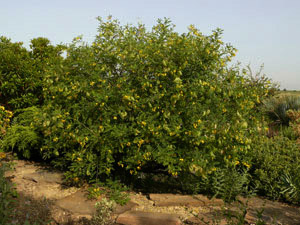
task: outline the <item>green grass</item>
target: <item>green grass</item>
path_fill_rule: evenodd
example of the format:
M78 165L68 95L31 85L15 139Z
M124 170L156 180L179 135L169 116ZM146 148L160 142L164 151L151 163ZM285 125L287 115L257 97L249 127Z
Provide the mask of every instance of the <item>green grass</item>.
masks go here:
M282 97L283 96L289 95L300 96L300 90L288 90L284 91L282 90L278 92L277 95L278 96Z

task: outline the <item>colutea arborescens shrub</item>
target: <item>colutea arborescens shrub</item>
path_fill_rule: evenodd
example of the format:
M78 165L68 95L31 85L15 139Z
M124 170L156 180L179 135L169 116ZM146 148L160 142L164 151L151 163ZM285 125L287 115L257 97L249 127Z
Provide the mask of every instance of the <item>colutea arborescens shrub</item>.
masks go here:
M121 173L134 176L143 171L159 169L175 177L188 173L201 177L212 176L219 168L252 167L248 154L253 136L264 130L263 118L256 108L267 95L272 85L264 76L255 82L237 67L229 67L228 64L236 53L236 49L221 40L222 31L218 29L206 36L193 26L189 27L187 33L180 34L174 31L174 25L168 20L161 20L149 31L141 24L135 26L127 25L123 26L117 21L109 18L106 22L99 18L100 25L95 41L90 45L82 42L79 36L68 46L66 59L46 70L43 80L43 94L44 102L39 113L33 113L29 126L42 136L40 147L40 153L43 157L68 170L67 177L74 182L79 182L81 178L94 179L105 179L117 173Z

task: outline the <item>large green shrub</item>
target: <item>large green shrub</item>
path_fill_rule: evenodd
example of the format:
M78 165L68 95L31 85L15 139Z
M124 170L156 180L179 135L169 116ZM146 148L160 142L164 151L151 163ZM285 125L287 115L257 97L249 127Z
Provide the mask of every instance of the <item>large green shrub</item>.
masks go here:
M91 47L81 42L79 37L69 46L66 61L61 65L47 72L44 89L45 104L42 108L43 114L33 122L33 126L40 126L44 137L41 152L45 158L52 158L57 164L68 168L71 176L76 180L80 177L96 178L110 176L114 172L126 171L132 175L150 169L159 168L175 176L186 171L205 177L219 167L233 167L238 163L248 165L243 157L250 148L251 137L262 125L256 107L268 93L268 79L261 79L261 83L255 84L236 68L228 68L227 64L237 51L230 45L226 45L220 40L221 30L215 30L211 36L205 36L192 26L189 27L189 32L181 35L175 32L171 23L167 20L161 21L148 32L143 25L133 26L121 26L118 21L112 20L104 21L100 20L99 33Z
M230 190L221 193L220 187L232 183L231 179L225 179L222 184L215 184L232 171L236 171L233 181L238 185L230 195L236 195L243 187L247 174L241 173L251 167L251 144L255 136L263 133L264 127L263 118L257 107L269 94L270 82L264 77L254 80L238 68L227 66L236 51L232 46L221 41L222 32L218 29L208 36L203 35L194 27L190 25L188 33L178 34L173 30L174 26L167 20L161 20L148 32L144 25L132 26L121 26L118 21L112 20L104 21L100 19L99 34L91 46L81 42L81 38L77 38L67 47L67 57L63 60L57 58L43 74L43 104L38 108L30 108L21 110L4 141L6 149L13 148L27 157L35 156L37 150L43 159L50 159L56 166L66 169L69 180L78 182L83 179L104 181L114 176L121 178L137 175L148 172L161 171L178 178L189 174L216 186L209 188L223 196Z

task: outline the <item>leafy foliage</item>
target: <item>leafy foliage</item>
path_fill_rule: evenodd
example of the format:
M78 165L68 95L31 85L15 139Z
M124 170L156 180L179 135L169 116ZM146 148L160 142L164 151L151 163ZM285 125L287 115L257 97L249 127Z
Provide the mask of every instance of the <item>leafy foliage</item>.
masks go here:
M27 108L18 112L21 114L14 118L14 124L10 127L7 130L5 137L2 142L4 151L13 150L23 157L28 159L35 156L39 155L39 148L41 141L41 137L36 129L34 129L32 121L35 121L35 117L39 114L39 110L35 107L30 107L32 108Z
M299 147L296 142L285 137L281 135L279 135L270 139L268 138L259 138L256 143L257 143L253 151L253 165L251 169L253 174L253 181L254 181L258 191L262 195L267 196L274 199L282 199L288 201L299 202L299 196L292 194L288 194L288 192L292 186L299 187L299 176L300 154Z
M109 200L105 198L104 198L100 200L102 201L97 202L95 206L96 208L96 212L91 221L90 224L97 225L109 225L114 223L112 217L113 211L115 210L116 204L114 201Z
M80 37L75 38L69 46L52 46L47 39L40 38L32 41L31 52L24 49L20 43L12 43L3 37L0 47L6 51L0 64L0 73L2 85L3 103L17 109L14 122L3 140L5 150L12 149L20 153L25 157L38 157L49 160L57 167L65 169L67 178L71 183L80 185L85 180L95 183L105 182L109 179L134 180L144 174L159 172L171 176L176 180L191 178L197 184L193 190L213 192L229 201L248 187L250 176L245 171L253 172L252 164L259 165L259 161L254 161L255 155L253 149L257 147L257 137L265 134L266 124L263 114L259 111L261 103L273 93L274 88L267 78L258 74L253 76L250 70L240 70L238 65L232 67L228 65L236 52L235 48L221 41L222 30L217 29L207 36L191 25L187 33L179 34L174 31L174 25L167 19L161 20L148 32L143 24L121 26L119 21L109 18L106 22L99 18L99 29L95 41L90 45L82 42ZM191 191L191 185L182 185L182 190ZM61 50L66 50L66 58L60 56ZM259 141L258 153L264 155ZM267 165L263 169L270 171ZM14 84L15 78L20 80ZM7 65L11 66L5 71Z
M61 156L55 160L57 165L67 166L73 177L105 178L114 175L116 171L125 170L129 174L135 175L147 168L161 168L176 177L181 172L190 171L203 178L217 167L234 166L237 161L242 161L250 146L251 134L257 131L260 120L256 107L268 93L267 80L262 80L261 84L256 84L237 68L226 68L236 50L232 46L226 45L220 40L221 30L215 30L211 36L205 36L191 25L188 33L180 35L173 31L173 25L167 20L159 20L157 25L149 33L143 25L133 26L120 26L118 21L112 20L105 22L100 19L99 35L90 47L77 39L69 46L67 56L62 69L49 71L45 79L45 103L42 109L46 116L36 123L45 125L42 130L44 135L42 151L43 157Z
M14 197L16 197L16 192L13 188L13 185L7 180L6 179L4 175L6 171L10 170L10 165L6 162L4 160L6 156L5 153L4 153L0 151L0 224L7 224L10 220L10 218L13 212L13 209Z
M6 135L7 130L10 126L10 121L13 116L13 113L11 111L7 110L6 110L4 106L0 106L0 141L2 142L3 137ZM1 148L1 143L0 146Z
M31 41L31 51L29 51L24 47L23 47L21 42L17 43L12 43L9 38L0 37L0 49L1 53L0 58L0 103L12 110L42 104L43 100L42 90L43 82L43 77L49 67L53 66L54 62L61 60L60 54L63 49L60 45L55 47L51 45L48 39L44 38L36 38Z

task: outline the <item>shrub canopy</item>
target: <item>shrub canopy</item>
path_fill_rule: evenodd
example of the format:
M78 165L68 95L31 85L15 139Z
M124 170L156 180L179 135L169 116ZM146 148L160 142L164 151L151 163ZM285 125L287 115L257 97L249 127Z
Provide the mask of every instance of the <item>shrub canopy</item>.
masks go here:
M123 26L117 21L109 18L106 22L99 18L100 25L94 42L90 45L82 42L80 38L76 38L66 49L67 55L64 59L58 55L60 49L50 46L43 40L41 45L33 43L34 48L30 54L18 45L16 46L26 59L37 55L39 66L34 70L34 79L40 79L34 101L43 98L43 104L25 110L15 120L25 128L11 129L11 136L20 129L25 132L27 128L36 133L35 137L31 132L29 136L40 140L25 142L20 149L7 138L7 146L11 146L20 151L27 145L43 157L68 170L67 176L75 181L81 178L96 179L109 177L117 173L126 173L134 175L148 170L161 169L176 177L190 172L200 177L210 176L220 168L235 167L250 168L251 164L249 154L252 137L263 133L264 123L257 107L268 94L271 87L268 80L263 77L255 82L246 75L246 71L228 65L237 50L229 44L224 44L221 39L222 30L218 29L207 36L191 25L186 33L178 34L169 20L161 20L149 31L141 24L136 26L128 25ZM0 74L4 75L3 68Z

